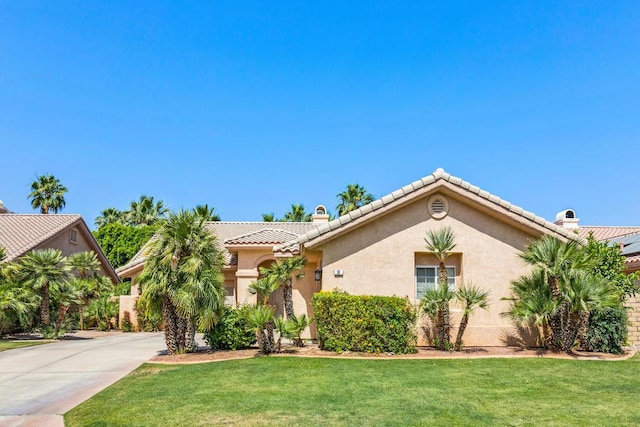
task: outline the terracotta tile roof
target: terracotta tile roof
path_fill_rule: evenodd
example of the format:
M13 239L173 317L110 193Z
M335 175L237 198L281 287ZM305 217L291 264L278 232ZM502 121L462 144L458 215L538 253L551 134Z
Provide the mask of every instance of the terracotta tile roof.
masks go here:
M224 245L249 245L256 244L263 245L268 244L273 245L287 242L296 238L300 235L299 234L284 230L269 228L265 228L260 230L248 233L228 239L224 241Z
M235 241L237 238L243 242L238 244L250 244L251 239L254 240L253 244L261 244L260 240L274 240L273 244L285 242L318 227L318 223L304 222L231 222L216 221L207 223L207 228L218 237L218 242L225 243ZM119 274L144 263L144 246L127 264L121 267L116 270ZM227 265L233 265L233 260L232 255L225 248L225 253L227 260ZM268 233L264 230L272 230Z
M81 221L81 215L59 214L2 214L0 217L0 244L7 252L7 261L14 259L28 252L66 228L77 222Z
M452 176L441 169L437 169L432 174L403 187L371 203L318 227L302 235L297 239L275 247L273 251L287 251L298 245L307 243L321 236L332 232L362 217L375 216L377 212L384 207L394 204L402 203L409 196L419 191L424 191L440 182L446 182L459 190L479 197L491 203L495 208L518 216L529 222L568 239L581 240L579 236L571 231L557 225L521 208L459 178Z
M619 237L640 232L640 226L581 226L578 231L579 235L584 238L588 237L590 233L593 233L593 238L600 241L603 240L608 240Z

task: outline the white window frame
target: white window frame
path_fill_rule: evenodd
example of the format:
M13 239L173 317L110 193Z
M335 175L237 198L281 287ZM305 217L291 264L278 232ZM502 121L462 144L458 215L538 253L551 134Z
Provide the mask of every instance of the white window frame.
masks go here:
M437 287L439 270L439 265L416 265L414 271L414 283L415 293L416 299L420 300L421 299L418 295L418 269L434 269L435 276L435 284ZM457 286L456 273L457 275L455 266L449 265L444 266L448 269L453 269L453 276L451 277L448 276L448 279L453 279L453 282L448 284L451 291L455 291ZM427 288L425 291L429 289Z

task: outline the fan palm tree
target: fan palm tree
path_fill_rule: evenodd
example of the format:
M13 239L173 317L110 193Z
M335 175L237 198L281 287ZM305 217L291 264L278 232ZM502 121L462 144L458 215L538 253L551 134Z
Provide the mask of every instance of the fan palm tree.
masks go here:
M260 305L269 305L268 302L270 295L278 289L279 289L282 284L278 281L276 276L269 276L263 277L250 283L248 290L252 295L257 295L258 297L257 303Z
M162 200L155 202L153 196L141 195L138 201L131 202L130 209L127 214L127 221L132 225L150 225L165 217L169 210L164 205Z
M437 230L429 230L425 238L426 247L436 258L439 262L438 277L438 282L439 292L445 297L448 286L448 276L445 262L452 252L456 245L453 230L449 227L445 227ZM450 299L441 298L436 317L436 334L438 341L438 347L442 350L450 348L450 309L449 305Z
M94 220L95 226L99 228L109 224L116 223L123 223L125 219L126 213L119 210L115 208L107 208L102 210L99 216Z
M37 179L31 183L31 192L28 196L31 200L31 204L34 209L40 209L41 214L48 214L50 211L56 214L59 210L63 209L66 203L65 201L64 194L69 190L61 184L60 180L51 175L42 175L37 177Z
M294 317L293 298L293 293L292 288L293 278L300 279L304 276L304 268L306 264L306 258L299 256L288 258L283 258L279 259L269 267L264 267L260 268L260 274L271 279L280 284L283 288L284 305L287 318Z
M261 352L264 354L270 354L274 350L273 345L266 332L266 325L271 322L272 323L274 315L274 308L264 305L255 305L248 310L247 317L247 322L250 328L254 330L256 334L256 338Z
M212 207L209 207L207 203L203 205L197 205L194 209L194 213L202 217L207 221L221 221L220 216L214 212L216 208Z
M374 197L371 193L367 192L365 188L356 183L357 184L348 184L346 190L338 194L339 203L336 208L339 216L344 215L374 201Z
M550 325L550 320L555 312L557 311L558 301L554 298L547 281L547 277L544 271L540 269L534 269L531 273L512 281L511 296L503 299L511 302L509 309L504 315L521 324L527 324L531 322L542 328L544 342L548 348L552 348L553 334Z
M140 277L143 290L141 297L142 304L146 309L161 313L165 324L165 340L169 354L181 353L195 349L195 336L196 328L209 329L217 321L219 312L224 304L223 280L221 272L224 265L224 258L213 235L207 231L204 219L190 211L182 210L176 213L171 213L145 251L148 260Z
M282 222L310 222L312 219L312 215L306 212L303 204L292 204L290 211L286 212L283 217Z
M50 325L50 294L51 288L55 288L61 286L70 279L70 266L60 250L48 248L44 249L35 250L25 255L18 261L16 277L20 283L31 288L35 291L40 293L41 298L40 309L40 321L43 326Z
M565 297L563 290L574 275L583 270L593 268L593 261L577 241L562 242L558 238L548 235L531 242L519 256L528 263L542 270L546 277L551 293L557 304L557 309L551 316L549 320L552 336L550 341L552 350L571 350L564 345L569 341L566 335L570 332L566 327L569 323L569 302Z
M274 213L264 213L263 212L262 217L263 222L274 222L276 221Z
M468 324L470 315L478 308L486 310L489 305L489 297L490 291L482 290L473 284L468 286L462 286L456 293L456 298L461 304L463 308L463 313L458 330L454 348L457 352L461 350L463 341L462 342L463 335Z

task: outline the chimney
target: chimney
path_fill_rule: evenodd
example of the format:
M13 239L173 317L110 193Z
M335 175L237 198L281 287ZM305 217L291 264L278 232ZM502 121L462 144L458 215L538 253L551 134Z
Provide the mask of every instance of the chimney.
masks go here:
M326 209L323 205L318 205L315 209L313 214L312 215L312 222L315 223L325 223L329 222L329 216Z
M554 222L554 224L558 225L567 229L575 229L579 228L578 221L579 223L579 218L576 217L575 211L571 209L567 209L558 213Z

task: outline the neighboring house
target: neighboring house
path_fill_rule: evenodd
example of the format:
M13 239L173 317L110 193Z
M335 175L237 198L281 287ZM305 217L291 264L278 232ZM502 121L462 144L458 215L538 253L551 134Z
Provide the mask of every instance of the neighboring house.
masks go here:
M448 226L454 231L457 245L447 263L452 288L465 283L473 283L491 291L489 311L476 311L465 334L465 344L470 345L502 345L520 343L535 345L538 338L537 330L518 328L500 314L508 309L509 303L502 298L509 296L511 281L531 270L518 256L530 241L548 233L562 240L583 240L577 232L577 218L572 210L562 211L556 223L549 222L440 169L433 173L371 203L330 222L324 206L318 206L312 223L208 222L209 229L216 235L227 256L227 264L224 270L225 284L229 303L255 302L256 297L248 292L249 284L259 277L259 268L268 265L278 258L303 254L308 261L303 280L294 280L294 312L313 315L311 301L314 292L337 288L356 294L405 296L413 303L417 303L427 288L436 286L438 261L425 248L426 231ZM142 251L126 265L118 269L119 276L133 279L132 296L121 298L121 317L124 310L131 310L138 293L136 279L145 265ZM452 311L455 326L461 312L454 307ZM276 296L271 301L278 302L280 297ZM309 333L315 337L313 327Z
M115 283L119 282L118 276L104 254L80 215L58 214L17 214L0 212L0 244L6 251L7 256L6 261L12 261L35 249L53 248L61 250L64 256L68 256L74 253L91 250L96 253L101 265L101 273L110 278Z

